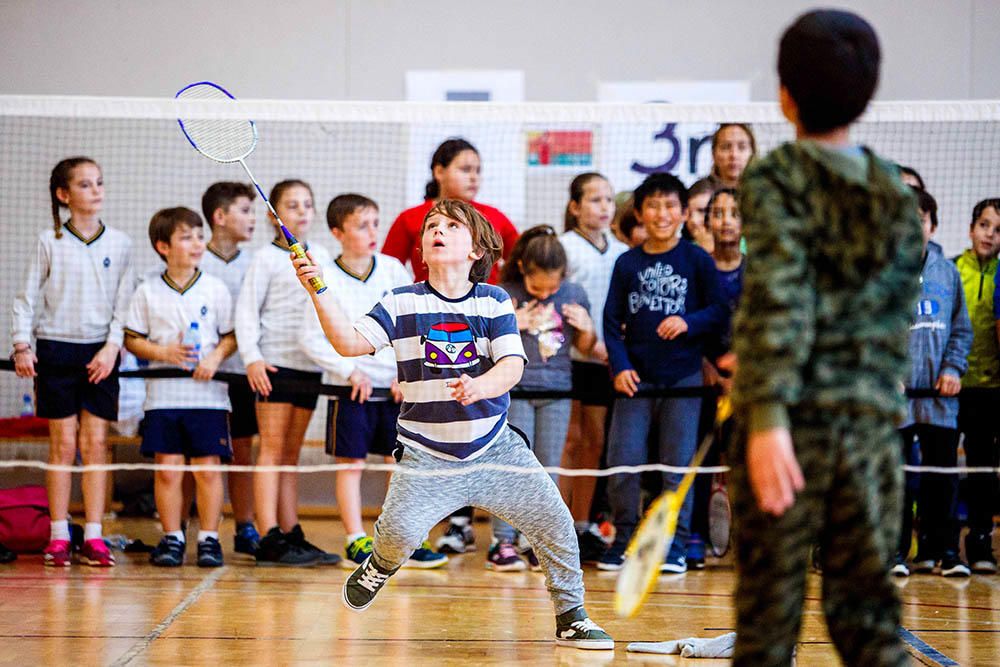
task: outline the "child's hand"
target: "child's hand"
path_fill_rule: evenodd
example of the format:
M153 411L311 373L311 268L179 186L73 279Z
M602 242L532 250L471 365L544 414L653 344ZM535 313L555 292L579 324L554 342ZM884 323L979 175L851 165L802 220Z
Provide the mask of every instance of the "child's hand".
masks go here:
M564 304L562 308L562 314L566 322L582 333L588 333L593 331L594 325L592 320L587 310L578 304Z
M199 361L197 352L195 350L194 346L182 344L183 334L179 334L177 342L170 344L161 346L162 351L160 360L170 364L183 367L195 364Z
M446 384L451 390L454 399L464 406L467 406L485 397L476 378L472 378L466 374L462 374L457 380L448 381Z
M613 383L615 389L619 392L631 397L637 392L640 379L636 371L632 369L628 369L622 371L615 376Z
M265 361L261 360L248 364L246 373L249 385L252 390L266 397L272 392L272 386L267 372L273 373L277 372L277 368L268 364Z
M88 381L94 384L96 384L107 378L112 372L119 353L119 349L117 345L110 343L106 343L95 355L86 367L88 372Z
M538 305L537 301L533 299L518 306L515 311L516 319L519 331L529 330L534 322L535 309Z
M356 401L362 404L369 399L372 393L372 385L371 380L366 374L359 370L354 370L348 378L348 382L352 385L352 390L350 396L351 400Z
M597 341L591 351L591 357L601 362L606 364L609 358L606 346L602 341Z
M656 330L657 334L664 340L672 340L684 333L688 331L688 324L682 317L675 315L666 318L659 324Z
M13 357L16 375L23 378L32 378L36 376L35 366L38 362L37 357L29 346L26 346L15 350Z
M297 257L294 253L290 253L292 263L301 284L308 290L313 291L309 282L312 278L318 278L322 279L323 275L321 269L314 260L310 252L306 250L306 257L302 258Z
M703 384L706 386L718 386L721 382L721 377L715 366L704 357L702 360Z
M764 431L751 433L748 440L746 458L750 484L759 507L762 511L779 517L795 503L795 493L804 489L804 477L796 458L790 434L787 428L775 428Z
M950 373L942 373L935 384L935 389L937 389L942 397L952 397L958 395L961 389L961 379Z
M193 374L194 380L207 381L212 379L217 371L222 360L217 360L215 354L209 354L202 359L195 368Z
M392 396L395 403L401 403L403 399L403 394L399 384L398 380L394 379L390 386L390 392Z

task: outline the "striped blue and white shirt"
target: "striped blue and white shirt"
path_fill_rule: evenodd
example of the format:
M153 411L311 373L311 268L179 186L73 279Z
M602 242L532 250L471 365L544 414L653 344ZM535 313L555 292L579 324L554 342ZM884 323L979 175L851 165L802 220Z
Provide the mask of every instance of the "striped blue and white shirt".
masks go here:
M399 383L404 397L398 422L398 436L401 443L448 460L471 460L484 453L504 429L509 402L509 394L463 406L453 398L446 383L465 374L475 377L486 372L504 357L516 356L526 360L511 299L505 291L493 285L478 283L463 297L451 300L437 292L426 281L397 288L383 298L368 314L357 321L354 328L378 351L391 345L395 352Z

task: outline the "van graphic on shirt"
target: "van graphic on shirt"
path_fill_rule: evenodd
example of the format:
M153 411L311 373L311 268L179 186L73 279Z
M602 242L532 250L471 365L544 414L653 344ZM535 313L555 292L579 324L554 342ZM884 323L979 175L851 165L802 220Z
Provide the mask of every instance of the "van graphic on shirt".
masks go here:
M434 372L438 372L442 369L460 369L469 368L478 364L480 360L472 331L466 323L437 323L430 328L427 334L420 337L420 342L424 349L424 365L428 367Z

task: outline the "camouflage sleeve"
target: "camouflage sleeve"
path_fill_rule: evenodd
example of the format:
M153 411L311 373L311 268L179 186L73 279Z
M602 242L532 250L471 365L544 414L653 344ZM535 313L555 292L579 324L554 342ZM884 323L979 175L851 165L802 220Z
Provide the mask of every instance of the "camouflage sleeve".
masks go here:
M739 365L734 384L734 401L748 414L748 428L753 432L788 426L787 406L798 401L803 385L803 367L809 357L815 335L814 278L808 259L805 219L794 210L790 200L772 172L760 164L745 175L741 190L740 205L747 246L747 261L743 290L734 318L734 349Z

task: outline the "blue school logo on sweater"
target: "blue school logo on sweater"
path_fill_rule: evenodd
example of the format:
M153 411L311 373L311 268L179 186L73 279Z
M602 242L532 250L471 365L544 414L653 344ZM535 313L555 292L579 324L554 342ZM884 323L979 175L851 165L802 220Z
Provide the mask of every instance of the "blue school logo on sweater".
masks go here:
M428 367L434 372L439 372L442 368L459 369L468 368L477 365L480 361L471 329L467 324L451 322L435 324L430 329L427 334L420 337L420 342L424 349L424 365Z
M208 311L207 305L203 305L200 310L200 312L203 317L207 315Z
M629 292L628 299L628 306L631 313L636 315L643 307L653 312L661 312L667 315L684 314L688 287L688 279L677 273L672 265L658 262L641 270L637 275L639 282L639 292Z
M103 265L105 268L109 268L111 264L111 261L109 257L105 257L103 260Z

